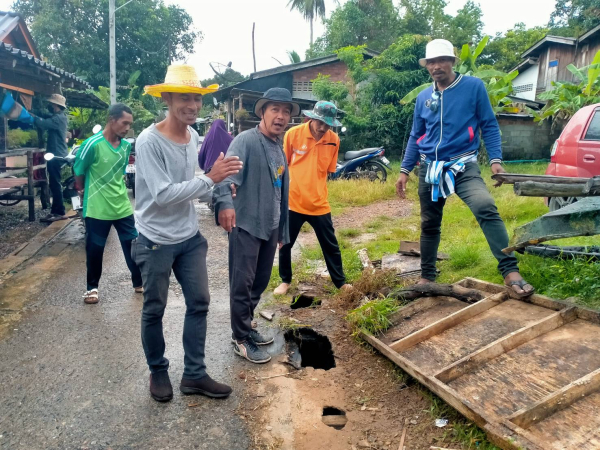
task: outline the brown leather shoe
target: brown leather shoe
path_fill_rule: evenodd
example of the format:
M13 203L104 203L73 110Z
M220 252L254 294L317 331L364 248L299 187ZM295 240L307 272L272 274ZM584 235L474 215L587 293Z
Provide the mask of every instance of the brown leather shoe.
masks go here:
M193 394L199 394L214 398L226 398L231 394L232 390L230 386L214 381L209 375L207 375L200 379L188 379L182 378L180 386L180 391L184 394L188 395Z
M173 391L169 376L167 371L162 371L150 375L150 393L153 399L160 402L165 402L170 401L173 397Z

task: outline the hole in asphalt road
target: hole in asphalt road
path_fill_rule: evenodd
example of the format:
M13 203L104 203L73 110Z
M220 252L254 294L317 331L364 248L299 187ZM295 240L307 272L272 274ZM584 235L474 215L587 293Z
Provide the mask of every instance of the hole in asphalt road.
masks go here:
M305 308L313 306L321 306L321 300L313 297L304 295L305 294L301 294L294 299L291 305L291 309Z
M346 412L337 408L328 406L323 408L322 421L325 424L338 430L340 430L344 428L347 422Z
M288 346L289 357L292 362L296 361L300 367L311 367L326 370L336 367L333 350L331 343L327 337L318 333L310 328L298 328L300 329L286 331L284 336Z

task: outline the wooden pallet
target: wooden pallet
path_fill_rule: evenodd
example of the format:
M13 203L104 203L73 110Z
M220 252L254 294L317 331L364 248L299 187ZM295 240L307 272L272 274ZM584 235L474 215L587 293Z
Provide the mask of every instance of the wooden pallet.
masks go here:
M509 299L504 287L468 277L456 284L482 291L487 297L471 305L449 297L432 297L422 298L404 307L392 316L392 326L383 334L376 336L363 333L363 338L396 364L484 430L492 441L502 449L557 450L587 450L600 449L600 313L538 295L522 300Z

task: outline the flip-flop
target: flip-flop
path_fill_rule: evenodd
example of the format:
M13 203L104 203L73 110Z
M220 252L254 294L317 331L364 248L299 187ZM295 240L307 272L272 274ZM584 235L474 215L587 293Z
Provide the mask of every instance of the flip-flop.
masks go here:
M535 288L529 283L523 279L519 279L521 280L516 280L505 282L505 286L506 286L510 297L513 298L519 299L528 297L535 293ZM517 286L521 288L524 292L520 293L516 292L513 288L513 286ZM525 291L524 286L529 285L532 287L532 291Z

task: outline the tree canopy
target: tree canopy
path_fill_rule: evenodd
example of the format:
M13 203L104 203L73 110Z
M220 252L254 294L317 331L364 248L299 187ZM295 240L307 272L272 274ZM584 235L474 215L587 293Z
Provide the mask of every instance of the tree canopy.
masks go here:
M70 72L76 73L95 87L109 85L109 64L108 39L109 27L108 0L81 0L75 1L53 0L16 0L12 8L24 17L41 53L49 62ZM194 51L194 45L202 36L199 31L194 30L191 16L183 9L174 5L167 5L161 0L135 0L116 13L116 37L117 85L127 86L130 75L139 70L139 85L150 84L163 81L167 65L173 60L182 59Z
M596 0L556 0L555 10L551 15L549 25L553 34L575 37L600 24L600 3Z

